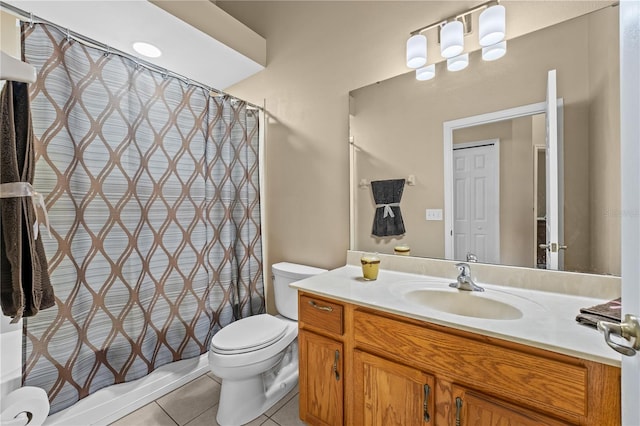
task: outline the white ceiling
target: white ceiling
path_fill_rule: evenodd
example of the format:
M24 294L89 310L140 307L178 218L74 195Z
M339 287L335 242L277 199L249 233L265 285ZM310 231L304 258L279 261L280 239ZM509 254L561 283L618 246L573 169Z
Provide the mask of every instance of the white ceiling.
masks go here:
M145 0L104 0L66 1L50 0L46 1L16 0L9 0L5 2L27 12L121 51L140 57L132 48L132 42L143 41L157 45L164 52L160 58L142 58L147 61L196 81L217 89L222 90L262 70L263 66L149 2Z

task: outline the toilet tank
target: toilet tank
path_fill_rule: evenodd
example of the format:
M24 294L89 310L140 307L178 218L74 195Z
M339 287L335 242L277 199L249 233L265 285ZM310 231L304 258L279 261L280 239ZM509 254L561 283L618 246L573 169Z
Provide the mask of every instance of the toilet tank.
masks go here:
M294 320L298 320L298 307L297 290L288 286L289 284L327 271L325 269L285 262L281 262L276 264L272 265L272 270L273 284L276 307L279 313L283 316Z

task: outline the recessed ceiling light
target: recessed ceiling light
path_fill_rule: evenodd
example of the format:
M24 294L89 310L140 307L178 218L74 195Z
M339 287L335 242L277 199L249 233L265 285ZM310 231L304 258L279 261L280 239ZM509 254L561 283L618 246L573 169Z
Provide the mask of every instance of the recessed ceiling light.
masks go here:
M149 43L143 42L134 42L133 45L133 49L138 53L144 56L152 58L156 58L162 55L161 50L157 47Z

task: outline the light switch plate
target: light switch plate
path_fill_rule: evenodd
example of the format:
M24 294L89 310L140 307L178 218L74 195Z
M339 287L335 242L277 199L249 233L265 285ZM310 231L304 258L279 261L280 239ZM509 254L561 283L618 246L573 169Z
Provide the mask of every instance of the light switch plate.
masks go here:
M426 209L426 220L429 221L439 221L443 220L443 210L441 209Z

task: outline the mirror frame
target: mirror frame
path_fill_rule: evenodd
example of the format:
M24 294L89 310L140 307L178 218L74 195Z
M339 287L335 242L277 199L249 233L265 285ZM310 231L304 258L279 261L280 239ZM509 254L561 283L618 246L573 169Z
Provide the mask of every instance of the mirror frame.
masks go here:
M350 220L349 246L351 250L359 250L378 251L378 245L368 245L361 247L359 245L362 241L362 237L366 231L357 220L362 218L359 208L360 204L356 204L356 198L360 198L360 192L362 187L357 186L359 182L367 183L363 176L360 176L354 169L354 164L359 162L358 154L362 148L359 141L354 143L354 137L358 137L358 134L354 133L350 129L349 136L349 161L350 169L349 178L350 182L349 189L350 210L349 208ZM571 272L577 272L587 274L592 274L598 276L605 275L620 276L619 266L616 266L615 254L613 245L599 244L595 253L604 259L608 259L593 265L593 269L571 269ZM444 251L445 241L439 239L445 236L444 215L439 230L432 227L434 232L430 234L434 240L442 241L442 245L439 250L443 251L439 254L430 252L418 255L417 253L412 256L439 259L446 259ZM359 90L363 90L367 88L387 81L387 79L366 85L362 87L358 87L349 91L348 104L349 114L356 115L356 106ZM438 143L437 132L437 128L442 129L444 120L450 120L454 117L469 116L477 112L470 108L468 111L464 111L460 114L448 114L442 117L443 120L439 120L441 124L433 126L433 131L429 132L435 137L434 143ZM610 209L606 209L602 212L598 211L599 215L607 217L606 222L604 219L598 223L601 229L609 230L611 228L606 228L602 226L616 226L612 221L616 219L615 212L610 211ZM616 9L617 3L613 3L603 7L598 7L583 14L578 14L570 17L565 21L569 21L595 12L599 12L609 8ZM497 103L493 105L498 108L506 108L512 105L521 105L528 102L537 102L543 99L537 96L529 96L521 100L524 102L517 102L503 106ZM563 127L566 129L569 124L567 120L574 117L573 111L569 118L569 104L565 103L564 107L566 108ZM441 178L445 168L444 164L439 166L442 171L438 172L438 177L434 174L431 175L434 179ZM440 196L442 210L444 210L444 181L442 187L439 191L443 191ZM567 233L565 230L565 237L573 241L574 237L574 233ZM614 88L612 84L608 84L602 90L617 89L619 90L619 86ZM388 241L381 245L387 248L393 246L393 241ZM610 201L608 205L618 205L611 202L615 197L615 193L611 197L607 197L606 200ZM617 34L617 31L610 31L605 34L609 39L611 34ZM605 134L609 137L616 136L613 131L609 131ZM569 153L568 149L574 149L566 146L564 146L565 156ZM573 204L566 204L565 209L569 208L571 209L575 207ZM569 184L568 177L565 170L565 185ZM612 96L605 98L613 102L616 100ZM610 246L613 251L603 251L602 246L605 250ZM390 77L388 80L404 75L402 74ZM534 30L536 31L548 28L545 26ZM619 14L616 10L615 15L619 21ZM564 195L571 197L571 195L567 193L565 188ZM399 171L399 176L404 176L403 171ZM443 159L444 149L439 158ZM563 23L565 20L557 21L557 24ZM523 32L523 36L529 34L529 32ZM439 138L442 142L444 134ZM569 141L565 135L565 143ZM604 241L604 243L609 243L610 239ZM384 176L375 176L378 178L384 178ZM613 58L613 54L606 56ZM385 155L381 158L390 158ZM556 26L555 23L548 27ZM573 97L572 102L568 102L573 106ZM410 174L409 179L414 178ZM422 184L419 179L417 183ZM603 45L601 42L600 51ZM477 114L479 114L483 111L478 111ZM565 102L569 99L565 97ZM415 215L414 219L419 217ZM561 96L569 96L563 94ZM584 266L588 266L585 262ZM549 69L549 64L546 69ZM433 204L434 208L437 205ZM605 52L607 52L605 45ZM490 109L495 111L496 109Z

